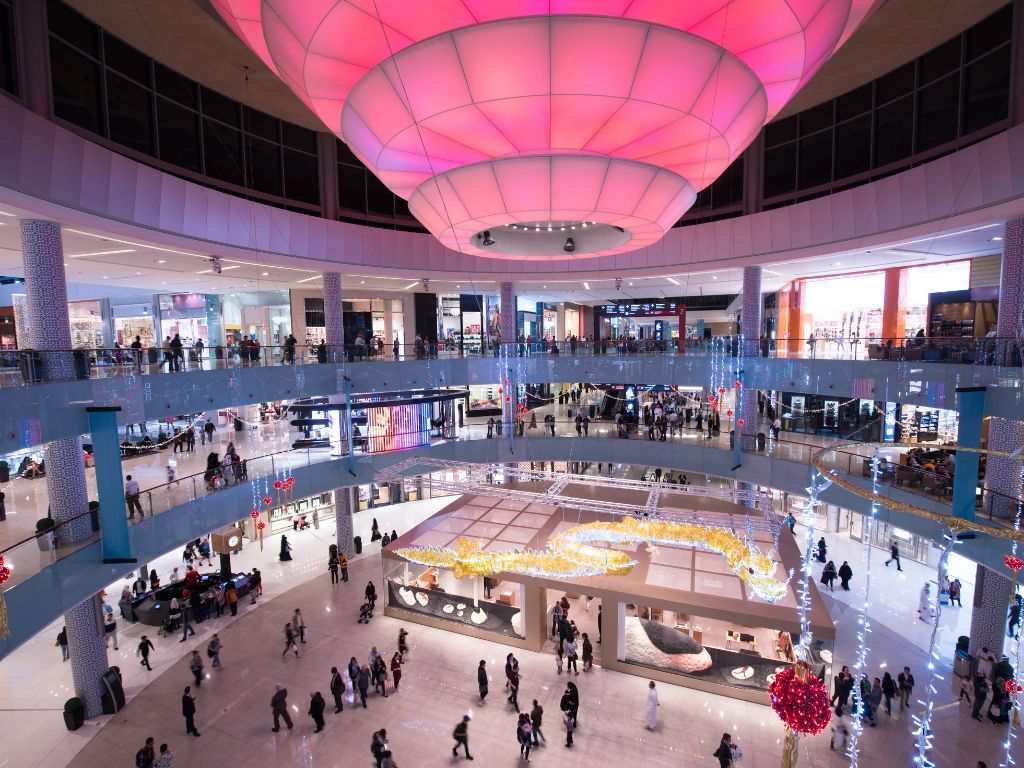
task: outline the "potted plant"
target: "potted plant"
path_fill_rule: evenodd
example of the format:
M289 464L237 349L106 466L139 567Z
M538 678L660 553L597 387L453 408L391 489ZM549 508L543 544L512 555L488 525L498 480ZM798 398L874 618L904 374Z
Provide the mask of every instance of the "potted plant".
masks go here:
M69 699L65 702L63 715L66 727L70 731L76 730L84 725L85 715L85 706L77 696Z
M10 478L10 463L6 460L0 460L0 483L5 483L9 482Z
M50 517L46 517L36 521L36 540L41 551L45 552L51 549L52 531L55 526L54 520Z

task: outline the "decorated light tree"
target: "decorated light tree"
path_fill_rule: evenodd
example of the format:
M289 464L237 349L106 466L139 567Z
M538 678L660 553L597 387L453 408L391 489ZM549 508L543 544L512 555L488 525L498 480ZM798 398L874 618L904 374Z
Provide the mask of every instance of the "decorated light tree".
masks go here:
M0 639L6 639L9 635L9 627L7 610L3 595L6 583L9 579L11 575L11 569L6 565L4 555L0 554Z
M798 761L800 735L817 735L829 724L832 714L827 690L824 683L813 674L806 662L800 661L791 668L777 674L768 689L772 708L784 723L786 732L781 768L796 768Z

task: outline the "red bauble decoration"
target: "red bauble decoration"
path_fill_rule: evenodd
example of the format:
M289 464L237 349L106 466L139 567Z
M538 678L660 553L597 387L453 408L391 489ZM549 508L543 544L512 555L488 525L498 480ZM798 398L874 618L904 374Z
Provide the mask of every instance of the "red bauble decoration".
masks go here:
M250 517L255 520L259 518L260 514L258 510L254 508L250 514Z
M1019 692L1024 691L1024 686L1021 686L1016 680L1007 680L1004 684L1005 690L1008 694L1012 696Z
M509 381L507 378L503 380L503 385L506 387L510 386L509 385Z
M257 529L261 531L265 529L266 525L266 523L261 521L256 525Z
M292 487L295 485L295 481L294 477L290 476L285 481L288 487Z
M1 586L8 581L11 575L11 570L5 563L5 557L2 555L0 555L0 586Z
M508 396L505 397L505 402L508 403L510 403L510 397Z
M266 496L262 499L264 504L269 506L272 502L272 498L270 496Z
M745 424L745 420L742 418L740 418L736 420L736 422L738 426L742 426Z
M1024 560L1012 555L1005 555L1003 561L1005 566L1016 573L1017 572L1024 568Z
M499 387L498 389L498 393L499 395L503 394L504 391L502 387Z
M812 735L822 732L830 722L832 711L830 707L828 692L823 682L804 668L799 675L796 668L790 668L776 675L768 690L772 708L788 728L796 733Z
M284 484L283 484L281 480L275 480L273 484L273 487L277 490L281 490Z
M721 395L725 393L726 391L725 387L719 387L718 389L718 393Z
M732 409L728 409L726 412L727 417L732 417L733 415L733 411Z
M713 405L716 401L716 399L714 395L709 395L707 399L708 403Z
M740 388L742 387L742 383L739 379L735 380L733 384L734 388Z

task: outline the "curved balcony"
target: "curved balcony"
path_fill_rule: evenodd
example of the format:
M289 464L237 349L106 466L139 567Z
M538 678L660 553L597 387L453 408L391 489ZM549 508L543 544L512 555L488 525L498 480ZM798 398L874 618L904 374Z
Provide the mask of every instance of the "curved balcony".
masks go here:
M822 447L822 441L769 441L763 450L744 451L742 473L736 473L729 434L711 436L683 428L663 441L646 439L646 430L621 440L613 423L595 422L588 437L576 437L573 423L557 422L555 436L542 436L542 429L528 430L521 436L486 439L486 425L467 426L458 438L411 451L332 457L328 449L283 452L249 460L248 480L220 490L209 489L198 474L143 491L142 505L148 516L130 527L133 551L141 564L210 531L247 517L266 480L285 471L295 477L302 496L313 495L347 485L369 483L379 470L417 455L480 463L537 462L604 462L664 468L733 479L798 494L805 494L810 460ZM0 659L30 637L60 613L133 570L131 564L103 564L98 537L69 547L53 548L48 535L26 539L2 550L14 569L6 596L11 616L11 636L0 643ZM887 497L944 514L951 514L944 490L922 479L920 488L894 474L884 479L882 491ZM870 483L862 468L869 451L837 451L828 465L866 488ZM938 540L943 533L939 524L903 513L883 509L879 518L905 530ZM963 555L998 569L1004 550L983 533L960 548ZM867 501L833 486L822 495L823 501L857 511L867 511ZM1011 521L987 520L995 524Z

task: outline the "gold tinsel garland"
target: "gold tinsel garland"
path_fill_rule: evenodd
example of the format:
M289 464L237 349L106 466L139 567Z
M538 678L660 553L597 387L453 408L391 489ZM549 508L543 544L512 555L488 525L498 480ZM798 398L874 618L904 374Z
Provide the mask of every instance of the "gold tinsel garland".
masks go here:
M775 578L776 563L753 543L725 528L666 520L626 518L618 521L580 524L549 538L545 550L519 549L484 553L479 542L460 536L451 547L409 547L395 550L401 557L419 564L450 569L457 578L465 576L486 576L503 573L566 578L576 578L598 575L626 575L636 563L626 553L604 547L591 546L592 541L610 544L639 543L695 546L724 555L732 571L762 599L773 603L785 595L789 583Z

